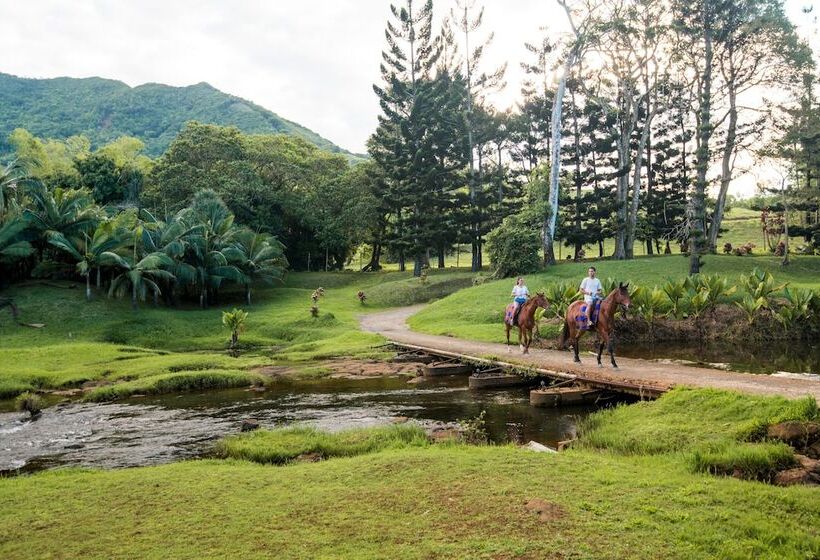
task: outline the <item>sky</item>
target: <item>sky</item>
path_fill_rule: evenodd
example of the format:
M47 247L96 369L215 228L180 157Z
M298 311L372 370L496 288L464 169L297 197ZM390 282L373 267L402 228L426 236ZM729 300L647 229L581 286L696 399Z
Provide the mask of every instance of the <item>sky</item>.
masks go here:
M243 97L309 128L351 152L364 152L366 140L376 126L379 106L371 85L378 80L385 24L390 14L388 0L0 0L0 72L36 78L97 76L120 80L134 87L147 81L180 86L206 82L225 92ZM485 0L485 29L495 31L495 39L486 56L488 69L507 61L507 88L490 100L503 109L515 103L523 74L518 63L527 57L524 41L537 42L545 26L555 37L567 30L565 14L555 0ZM816 16L820 15L820 0L785 0L787 13L820 53ZM439 18L454 5L454 0L435 0L436 11ZM807 17L800 9L814 4L814 13Z

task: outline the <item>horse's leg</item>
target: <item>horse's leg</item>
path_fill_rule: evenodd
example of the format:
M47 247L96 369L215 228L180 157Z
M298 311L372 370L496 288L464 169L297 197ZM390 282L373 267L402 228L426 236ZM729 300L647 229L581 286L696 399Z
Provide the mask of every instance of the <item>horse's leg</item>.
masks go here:
M524 332L524 345L525 345L523 353L528 355L529 351L529 347L531 343L532 337L532 333L531 329L525 327Z
M519 321L518 330L518 338L519 346L523 353L524 346L523 345L523 335L524 331Z
M573 339L574 360L576 363L580 363L581 361L579 357L579 342L580 336L576 335Z
M614 341L611 337L608 342L608 350L613 368L617 369L619 367L618 366L615 360L614 351Z
M599 347L597 355L597 360L599 367L603 367L601 359L603 351L604 348L606 343L602 340L600 340L599 343Z

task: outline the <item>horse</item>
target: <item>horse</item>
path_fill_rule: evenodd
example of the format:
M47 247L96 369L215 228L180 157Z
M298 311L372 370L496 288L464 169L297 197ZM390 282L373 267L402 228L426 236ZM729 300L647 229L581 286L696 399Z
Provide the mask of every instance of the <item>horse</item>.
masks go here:
M530 345L532 341L532 331L536 324L535 313L537 308L547 309L550 304L543 293L536 293L536 295L530 298L522 304L518 314L517 324L519 332L519 346L522 348L523 354L528 354ZM506 330L506 344L510 345L510 331L513 326L515 303L507 305L504 322Z
M597 359L599 367L603 367L601 358L604 346L607 346L613 368L618 368L614 355L614 345L613 341L615 312L621 305L627 310L631 304L631 299L628 292L628 284L619 283L618 287L613 290L601 303L595 328L598 336L599 345ZM580 364L579 351L579 338L590 329L579 328L579 322L584 323L586 315L582 309L586 304L582 301L576 301L568 307L559 340L559 347L564 350L569 343L574 351L574 361Z

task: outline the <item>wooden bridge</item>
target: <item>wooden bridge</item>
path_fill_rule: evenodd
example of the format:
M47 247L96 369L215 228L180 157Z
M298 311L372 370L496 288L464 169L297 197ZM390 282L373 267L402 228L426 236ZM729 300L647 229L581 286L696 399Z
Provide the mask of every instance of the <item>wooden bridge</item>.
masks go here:
M820 381L805 379L798 379L767 375L733 372L678 364L627 358L617 358L620 368L598 367L594 355L582 355L582 364L573 363L571 352L530 348L530 354L524 356L517 346L466 340L445 336L432 335L411 331L404 322L411 315L420 310L422 305L364 315L359 319L364 330L381 334L397 347L426 353L444 358L454 358L487 367L497 367L512 371L523 370L545 377L562 380L573 379L593 387L649 398L654 398L675 386L706 387L763 395L778 395L788 398L800 398L809 395L820 403Z

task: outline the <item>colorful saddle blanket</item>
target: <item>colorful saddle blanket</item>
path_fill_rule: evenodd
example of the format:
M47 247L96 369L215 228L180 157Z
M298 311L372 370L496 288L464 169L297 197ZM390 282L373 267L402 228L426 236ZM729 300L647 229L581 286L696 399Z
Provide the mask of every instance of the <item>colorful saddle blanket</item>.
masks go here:
M583 330L589 330L585 319L587 311L588 306L586 303L582 303L581 308L581 313L576 317L576 321L578 329ZM594 301L594 308L592 314L592 322L597 323L600 312L600 309L602 301L599 299Z
M504 320L506 324L514 326L513 320L514 318L515 304L511 303L506 307Z

